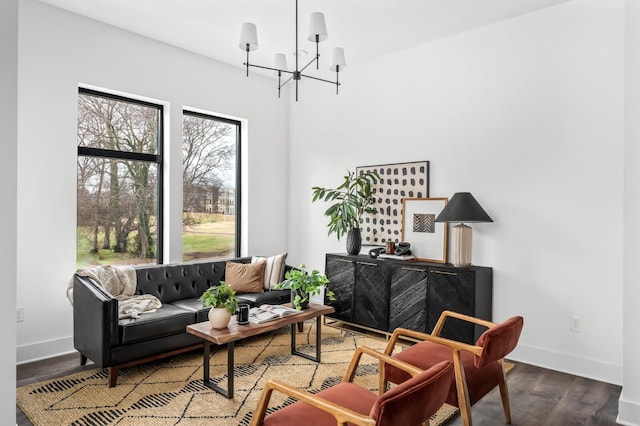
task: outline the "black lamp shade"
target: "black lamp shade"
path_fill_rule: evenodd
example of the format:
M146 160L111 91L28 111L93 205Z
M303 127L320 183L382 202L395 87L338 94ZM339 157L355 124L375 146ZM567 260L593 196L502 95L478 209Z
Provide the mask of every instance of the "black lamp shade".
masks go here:
M459 192L454 194L447 204L435 220L437 222L465 222L469 223L478 222L494 222L491 218L469 192Z

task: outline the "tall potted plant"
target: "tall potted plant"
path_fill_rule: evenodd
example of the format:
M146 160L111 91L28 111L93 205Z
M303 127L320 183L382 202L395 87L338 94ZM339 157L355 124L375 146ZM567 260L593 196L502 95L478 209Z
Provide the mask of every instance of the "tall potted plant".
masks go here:
M211 306L208 316L211 326L217 329L223 329L227 327L231 317L237 310L238 304L234 289L221 280L219 285L210 287L200 296L199 300L202 301L205 307Z
M335 188L313 187L313 202L320 200L332 203L324 214L329 217L328 234L335 233L339 241L343 235L347 235L346 247L347 253L354 255L360 252L362 241L360 223L361 218L364 213L377 214L377 210L372 205L375 200L372 191L372 185L381 180L377 171L368 171L359 175L354 172L347 171L342 184Z

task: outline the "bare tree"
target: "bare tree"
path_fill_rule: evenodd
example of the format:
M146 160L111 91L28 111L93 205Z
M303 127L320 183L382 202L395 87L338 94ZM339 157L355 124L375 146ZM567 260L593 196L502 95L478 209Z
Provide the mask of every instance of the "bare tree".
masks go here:
M220 187L224 185L224 174L233 168L235 163L235 140L230 140L232 127L223 122L198 116L185 114L183 120L183 209L187 212L204 212L207 198L213 204Z
M80 217L93 217L93 252L98 246L97 236L100 226L104 231L104 241L103 248L110 248L116 252L126 253L131 252L137 256L154 257L152 223L155 212L154 204L157 179L155 173L150 173L150 164L145 162L110 158L97 158L97 166L89 170L87 159L79 159L79 193L83 194L84 203L78 206ZM157 148L158 128L158 110L146 106L98 96L80 95L79 100L78 141L85 146L117 151L155 153ZM135 244L130 248L130 236L135 230ZM116 238L115 244L111 247L110 238L112 232Z

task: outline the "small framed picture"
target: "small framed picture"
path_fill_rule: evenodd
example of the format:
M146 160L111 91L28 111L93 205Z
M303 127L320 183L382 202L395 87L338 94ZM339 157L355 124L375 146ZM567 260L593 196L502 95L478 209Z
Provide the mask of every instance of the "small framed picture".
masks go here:
M447 234L448 228L447 223L441 222L434 222L436 218L448 203L448 198L402 198L403 207L402 222L402 242L410 242L412 253L418 260L439 263L446 263L447 247Z

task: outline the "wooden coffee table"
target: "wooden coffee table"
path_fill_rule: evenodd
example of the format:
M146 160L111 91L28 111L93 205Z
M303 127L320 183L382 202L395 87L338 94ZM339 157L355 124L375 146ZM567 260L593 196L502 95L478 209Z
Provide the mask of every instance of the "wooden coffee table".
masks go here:
M287 325L291 325L291 353L319 363L321 359L321 316L335 312L333 307L311 303L308 309L304 309L298 314L270 321L260 324L251 324L239 325L233 317L226 329L213 329L208 321L186 326L187 332L203 339L204 346L203 355L203 377L204 385L212 389L230 399L233 398L234 388L234 342L249 337L269 332ZM212 343L218 345L227 345L227 386L226 390L212 382L210 378L209 367L210 347ZM296 348L296 323L316 318L316 357L299 352Z

